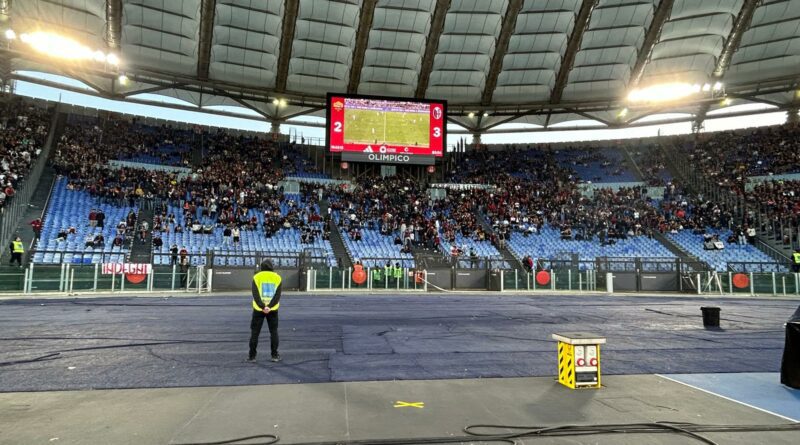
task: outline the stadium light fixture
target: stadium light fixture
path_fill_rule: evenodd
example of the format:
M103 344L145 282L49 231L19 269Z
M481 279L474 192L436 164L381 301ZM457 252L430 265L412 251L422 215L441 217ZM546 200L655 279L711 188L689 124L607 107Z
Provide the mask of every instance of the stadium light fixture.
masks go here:
M622 118L626 116L628 113L628 109L626 108L624 108L620 110L617 116L618 118Z
M731 104L731 100L730 99L726 97L720 102L721 106L725 107Z
M469 118L474 118L475 114L474 112L469 112L468 115Z
M489 115L489 113L488 112L484 112L483 115L483 117L488 117Z
M101 50L95 50L73 39L50 32L42 31L36 31L29 33L21 33L18 37L21 42L28 45L34 50L47 56L55 58L73 61L93 61L99 63L106 63L116 67L120 65L120 59L116 54L108 53L108 54ZM5 30L5 35L8 40L14 40L18 35L11 29Z
M635 89L628 94L627 99L631 102L663 102L677 100L699 93L703 88L700 84L678 83L667 83L665 84L659 84L639 89Z
M287 106L287 101L284 99L280 99L279 102L279 106L283 107Z
M702 90L703 92L707 92L710 91L712 86L710 84L706 83L704 85L703 83Z
M275 98L274 98L272 102L273 105L278 106L280 102L279 99Z
M723 88L723 84L720 82L715 82L713 86L713 90L715 91L719 91Z
M94 59L94 51L74 40L48 32L38 32L22 34L20 37L23 42L29 45L35 50L52 57L74 60L87 59Z
M128 78L125 74L121 74L118 78L119 83L122 85L127 85L129 79Z

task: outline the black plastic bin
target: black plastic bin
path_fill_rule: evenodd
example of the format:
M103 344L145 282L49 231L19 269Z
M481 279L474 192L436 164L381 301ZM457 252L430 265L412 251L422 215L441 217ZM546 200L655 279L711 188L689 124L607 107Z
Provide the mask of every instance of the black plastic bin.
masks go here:
M786 324L785 344L781 367L781 383L792 388L800 389L800 306Z
M720 327L720 307L701 307L703 322L704 327Z

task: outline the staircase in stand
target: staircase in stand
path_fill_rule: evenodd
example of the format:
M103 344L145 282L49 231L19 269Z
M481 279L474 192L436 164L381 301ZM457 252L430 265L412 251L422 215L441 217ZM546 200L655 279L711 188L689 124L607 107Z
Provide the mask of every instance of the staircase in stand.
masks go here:
M509 241L507 238L506 243L506 247L500 248L499 246L495 246L502 256L503 261L508 264L509 267L514 268L524 268L520 259L515 256L507 247ZM486 213L482 210L478 214L478 219L485 232L489 234L494 234L494 228L488 223Z
M686 252L682 249L674 242L666 236L656 231L653 236L657 240L671 252L680 258L683 263L688 264L701 264L710 269L710 266L703 262L697 257Z
M140 208L137 218L137 225L134 229L132 247L131 246L130 261L132 263L151 263L152 245L152 226L154 214L152 210ZM143 221L147 221L150 231L149 229L143 242L139 240L139 225Z
M340 263L339 267L347 268L352 266L352 260L347 249L346 248L339 229L332 219L329 223L330 237L330 241L334 254Z

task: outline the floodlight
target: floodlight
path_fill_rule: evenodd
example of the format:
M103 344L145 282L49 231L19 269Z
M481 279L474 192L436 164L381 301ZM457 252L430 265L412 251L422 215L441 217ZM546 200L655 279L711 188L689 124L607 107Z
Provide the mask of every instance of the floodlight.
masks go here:
M719 81L714 83L713 88L714 91L718 91L722 89L723 88L723 84Z
M469 112L468 117L472 118L476 115L475 114L474 112Z
M5 35L6 39L10 40L14 40L16 38L16 34L14 30L10 29L8 29L5 31Z
M274 100L273 98L272 104L276 106L279 105L280 102L279 99L275 98Z
M488 117L489 115L489 113L488 112L484 112L483 115L483 117Z
M129 79L128 78L125 74L121 74L118 78L118 80L121 85L125 85L127 84Z
M677 100L700 92L702 88L700 84L676 83L669 83L665 84L659 84L634 90L629 93L627 99L632 102L659 102Z
M112 53L107 55L106 60L109 64L116 66L120 64L120 59L114 54Z
M285 107L287 105L287 101L285 99L281 99L279 100L279 104L281 107Z

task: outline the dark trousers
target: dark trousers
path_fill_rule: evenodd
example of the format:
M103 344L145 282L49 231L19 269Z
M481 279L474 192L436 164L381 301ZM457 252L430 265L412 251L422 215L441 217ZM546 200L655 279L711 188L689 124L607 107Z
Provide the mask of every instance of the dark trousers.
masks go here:
M265 315L263 312L253 310L251 322L251 335L249 343L249 358L255 358L256 356L259 337L265 318L267 322L270 335L271 354L273 357L278 355L279 338L278 333L278 329L279 319L277 311L272 311Z
M9 265L13 265L15 261L19 264L20 268L22 265L22 253L13 253L12 251L11 255L11 259Z

